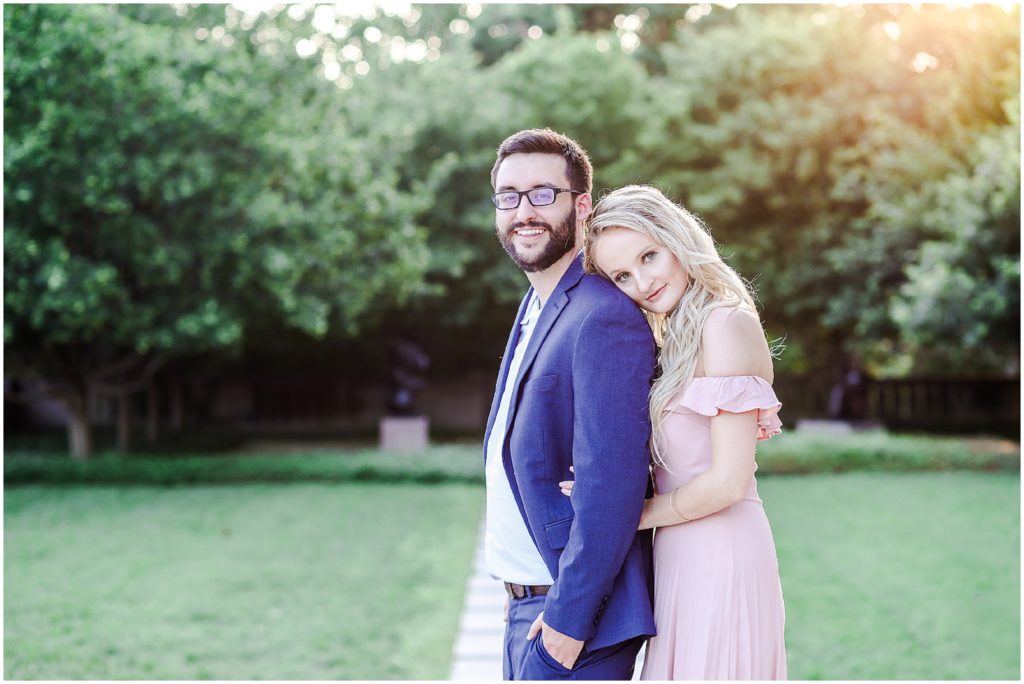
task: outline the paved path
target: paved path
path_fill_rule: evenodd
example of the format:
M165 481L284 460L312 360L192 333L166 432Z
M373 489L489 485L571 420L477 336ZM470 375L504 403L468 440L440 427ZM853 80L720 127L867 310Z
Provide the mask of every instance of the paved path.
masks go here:
M503 614L505 592L502 583L490 577L484 568L484 528L481 526L472 572L468 581L464 607L452 656L452 663L449 680L469 680L500 681L502 677L502 660L504 627Z
M501 681L502 677L502 661L504 628L503 611L506 594L502 584L491 577L484 568L484 529L481 525L471 576L468 581L464 607L453 651L449 680ZM642 648L638 656L633 679L637 681L642 666L645 648Z

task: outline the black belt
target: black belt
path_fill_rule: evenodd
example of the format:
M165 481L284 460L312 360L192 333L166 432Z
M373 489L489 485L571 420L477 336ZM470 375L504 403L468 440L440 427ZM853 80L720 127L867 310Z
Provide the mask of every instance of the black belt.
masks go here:
M508 582L504 582L505 589L511 598L518 599L535 596L544 595L548 593L551 585L522 585Z

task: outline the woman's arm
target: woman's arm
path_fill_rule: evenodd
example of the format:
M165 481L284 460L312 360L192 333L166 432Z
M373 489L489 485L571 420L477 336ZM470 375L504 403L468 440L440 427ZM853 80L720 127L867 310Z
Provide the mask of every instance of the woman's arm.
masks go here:
M757 432L756 409L742 414L722 413L711 419L712 466L683 486L645 501L639 529L644 529L678 524L710 515L741 500L749 487L754 471L754 455Z
M640 529L673 525L701 518L723 509L742 499L749 488L755 469L755 447L757 436L757 409L739 414L722 411L710 420L710 435L712 454L712 467L681 487L646 500L641 518ZM771 357L760 322L753 313L740 309L718 309L710 315L702 336L702 364L706 376L757 375L772 382Z

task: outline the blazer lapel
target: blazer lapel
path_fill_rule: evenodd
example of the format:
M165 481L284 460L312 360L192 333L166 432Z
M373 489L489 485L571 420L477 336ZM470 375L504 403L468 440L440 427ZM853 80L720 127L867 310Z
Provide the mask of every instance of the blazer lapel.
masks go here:
M486 427L484 441L485 461L486 459L486 448L507 379L507 376L516 345L517 345L521 329L521 322L534 290L530 287L520 305L514 324L510 333L502 360Z
M518 405L518 399L523 378L535 359L544 340L563 310L569 299L567 292L577 285L583 275L582 258L578 257L571 264L569 268L560 280L548 301L543 308L519 369L515 382L509 410L507 434L511 434L513 424Z
M518 406L518 399L523 378L535 359L545 338L569 301L568 291L575 287L583 276L582 258L578 257L571 264L543 308L533 333L516 377L510 402L506 431L502 447L503 464L512 493L528 532L536 545L536 537L526 514L511 458L509 445ZM514 343L510 341L510 348L506 352L506 356L510 357L514 349ZM521 306L516 326L524 313L525 306ZM502 376L507 375L507 365L503 365ZM518 339L518 332L512 334ZM492 406L492 420L494 411Z

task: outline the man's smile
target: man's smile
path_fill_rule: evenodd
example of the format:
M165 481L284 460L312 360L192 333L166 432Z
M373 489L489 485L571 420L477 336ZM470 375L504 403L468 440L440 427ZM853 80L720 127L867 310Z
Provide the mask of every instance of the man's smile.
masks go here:
M550 230L548 226L534 224L528 225L519 224L515 226L511 227L510 231L512 235L528 241L532 241Z

